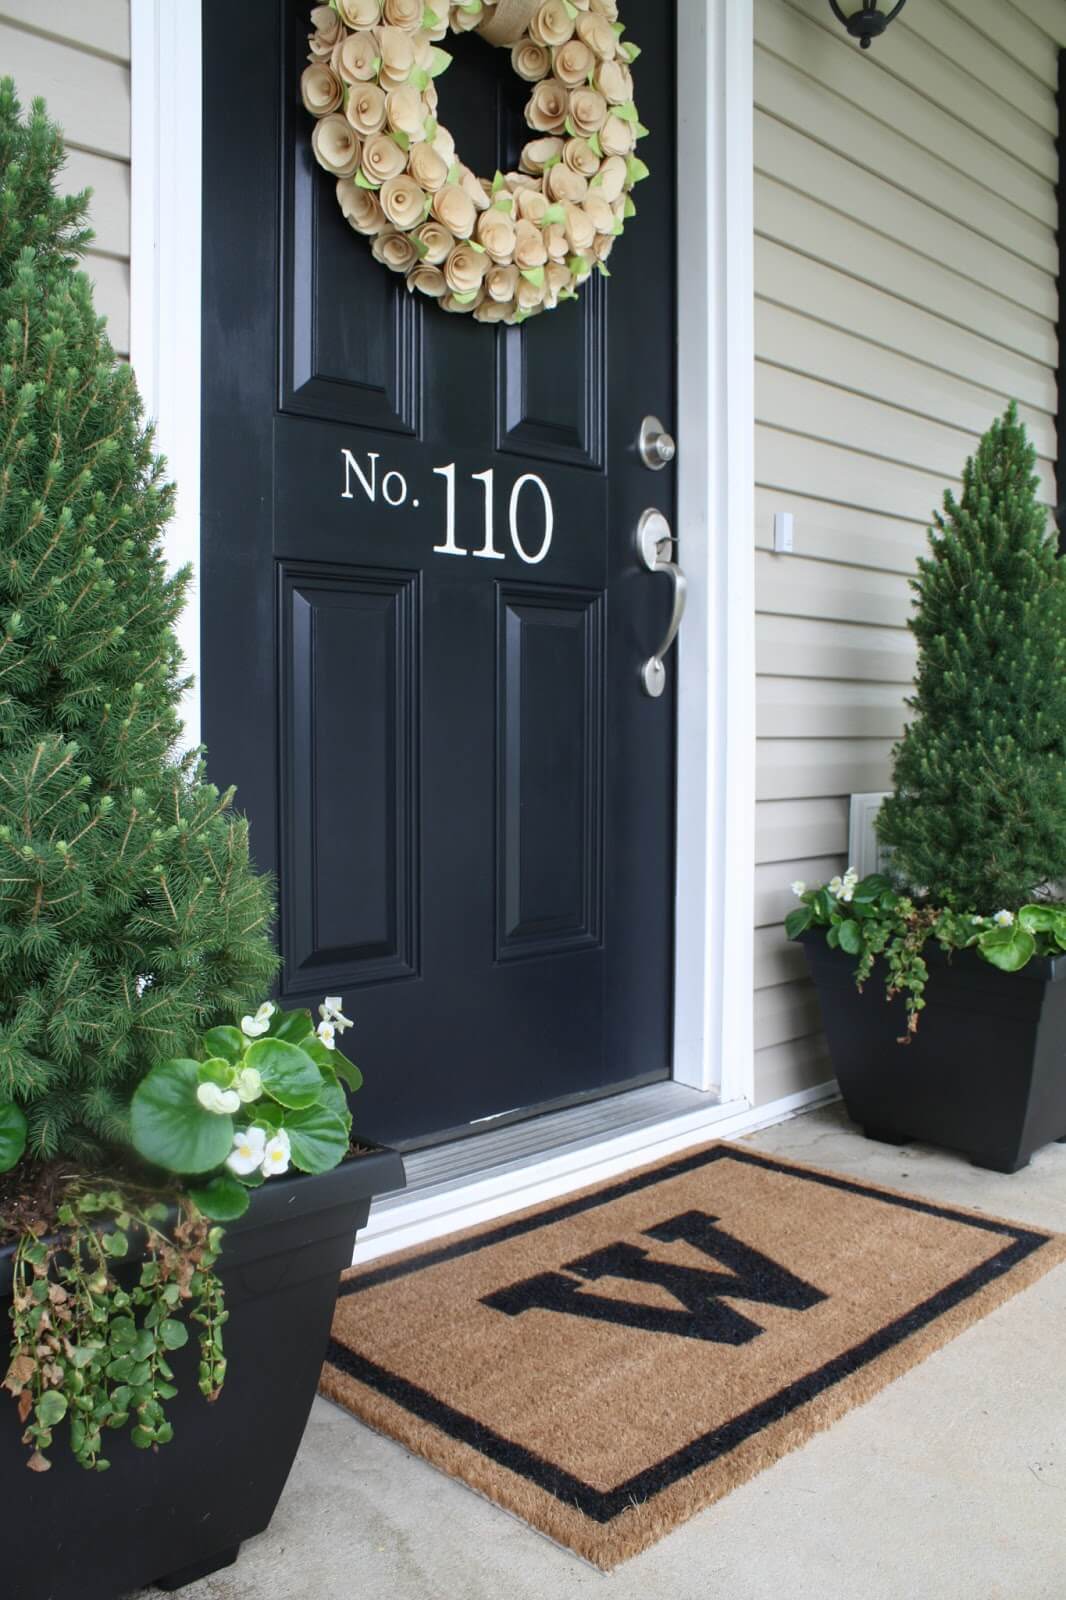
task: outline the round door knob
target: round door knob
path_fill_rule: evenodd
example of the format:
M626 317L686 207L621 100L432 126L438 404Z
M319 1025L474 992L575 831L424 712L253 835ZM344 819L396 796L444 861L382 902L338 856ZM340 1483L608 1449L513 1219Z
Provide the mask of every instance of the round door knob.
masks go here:
M640 435L639 444L641 459L648 468L655 471L662 469L674 461L677 451L675 439L665 429L663 425L657 417L649 416L643 422Z

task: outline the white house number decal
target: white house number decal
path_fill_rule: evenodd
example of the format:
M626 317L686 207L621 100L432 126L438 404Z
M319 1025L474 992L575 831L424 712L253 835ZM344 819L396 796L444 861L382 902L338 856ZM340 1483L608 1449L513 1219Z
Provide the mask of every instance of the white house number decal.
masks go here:
M514 551L525 564L536 565L544 561L550 551L554 529L554 507L548 486L538 474L526 473L513 482L509 503L509 536ZM433 469L433 475L445 480L444 541L433 546L435 554L503 561L506 552L497 548L494 519L495 468L471 476L471 481L482 485L483 493L483 542L480 549L463 549L456 540L456 469L454 463ZM379 481L378 468L380 457L376 452L368 453L366 471L350 450L343 448L344 484L341 499L355 499L355 485L359 486L371 503L377 504L379 490L383 502L391 509L408 504L410 488L404 475L394 470L386 472ZM519 530L519 517L524 497L531 507L526 514L526 534ZM537 517L538 501L541 526L538 545L530 526ZM421 502L417 498L409 500L412 508L418 509Z

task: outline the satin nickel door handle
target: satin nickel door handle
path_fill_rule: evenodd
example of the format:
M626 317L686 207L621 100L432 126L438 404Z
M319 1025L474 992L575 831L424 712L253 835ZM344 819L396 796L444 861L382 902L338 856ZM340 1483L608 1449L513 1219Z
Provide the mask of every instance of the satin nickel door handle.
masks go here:
M679 564L669 559L671 549L676 542L666 517L658 510L650 509L644 512L638 525L636 543L642 564L651 573L662 573L670 577L673 587L673 607L667 632L660 649L641 667L641 682L646 693L653 698L661 697L666 687L666 672L663 662L677 636L684 614L687 597L687 579Z

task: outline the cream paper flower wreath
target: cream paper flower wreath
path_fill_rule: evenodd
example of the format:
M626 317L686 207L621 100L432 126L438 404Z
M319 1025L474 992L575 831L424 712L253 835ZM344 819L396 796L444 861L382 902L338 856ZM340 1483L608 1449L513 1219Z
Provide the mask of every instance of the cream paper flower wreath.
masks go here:
M635 150L645 133L634 104L631 68L640 48L624 39L616 0L470 0L449 5L440 0L336 0L312 8L309 59L300 81L304 106L315 119L311 149L320 165L335 178L338 203L351 228L371 240L374 257L449 312L472 313L479 322L516 324L574 297L594 268L607 275L607 257L635 209L631 191L649 172ZM525 117L534 137L523 148L518 171L481 178L462 163L448 129L439 121L436 80L451 61L439 44L449 33L475 30L510 53L514 72L531 86Z

